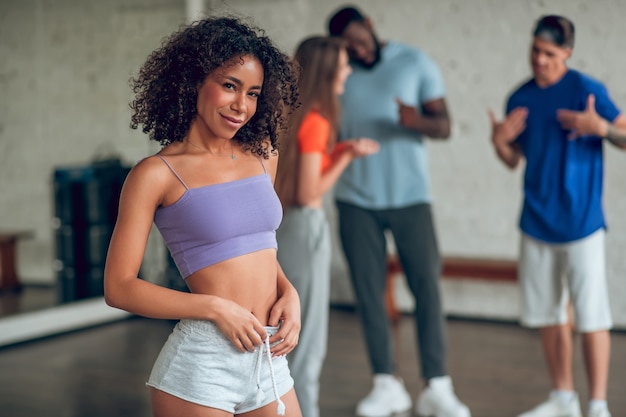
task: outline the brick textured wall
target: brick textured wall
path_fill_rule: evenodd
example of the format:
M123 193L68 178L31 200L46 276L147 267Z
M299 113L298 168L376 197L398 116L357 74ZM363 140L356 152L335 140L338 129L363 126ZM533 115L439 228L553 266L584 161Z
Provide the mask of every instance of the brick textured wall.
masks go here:
M0 228L22 228L36 231L36 238L20 244L19 270L27 282L49 282L53 281L52 202L50 175L55 166L88 162L97 155L118 154L129 164L156 150L141 133L128 129L130 92L127 81L147 55L163 38L186 20L183 0L113 0L105 2L72 0L5 0L0 3L0 196ZM448 86L448 102L454 123L451 141L429 143L436 220L442 252L455 255L515 258L518 244L517 218L521 199L521 171L511 172L498 162L490 146L487 108L492 108L501 116L506 94L529 74L528 55L531 28L536 18L547 13L565 14L576 22L578 40L570 65L603 80L618 105L626 109L625 57L620 52L626 29L622 19L626 12L626 2L615 0L403 0L383 1L356 1L371 16L379 37L414 44L429 53L440 65ZM204 0L208 10L251 16L288 54L304 36L324 32L326 16L342 3L335 0L230 0ZM607 238L607 258L613 310L617 322L626 325L625 279L626 267L626 196L623 190L624 153L606 147L606 212L610 226ZM351 297L338 244L334 268L336 297ZM161 252L157 244L149 255L158 260ZM466 297L470 290L464 289L454 296Z

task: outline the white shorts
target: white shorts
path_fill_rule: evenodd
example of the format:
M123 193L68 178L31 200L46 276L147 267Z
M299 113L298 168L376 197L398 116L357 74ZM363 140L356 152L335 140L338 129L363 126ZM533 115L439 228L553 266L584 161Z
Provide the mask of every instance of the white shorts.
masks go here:
M274 401L285 394L292 388L294 383L290 374L286 357L274 357L270 368L265 345L257 348L257 352L240 352L234 346L211 321L191 320L181 320L177 324L162 349L153 367L147 385L193 403L223 410L233 414L240 414L260 408ZM267 334L272 335L278 331L278 327L265 327Z
M537 240L522 233L519 271L521 294L521 322L524 326L536 328L564 324L569 321L568 308L571 300L574 313L574 323L579 332L591 332L610 329L612 325L607 286L605 260L605 229L600 229L586 238L563 244L552 244Z

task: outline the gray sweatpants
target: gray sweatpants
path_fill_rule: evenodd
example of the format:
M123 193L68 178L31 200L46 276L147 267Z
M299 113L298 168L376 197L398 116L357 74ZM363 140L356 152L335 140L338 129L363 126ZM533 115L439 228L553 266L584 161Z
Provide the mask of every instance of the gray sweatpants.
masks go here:
M287 209L280 227L277 232L278 248L278 260L288 279L295 287L300 297L302 325L298 345L290 354L288 358L298 400L304 417L319 417L319 379L327 348L330 280L331 242L328 223L323 210L304 207L292 207Z
M444 324L439 291L440 260L430 204L420 204L398 209L370 210L337 201L341 240L350 271L369 356L373 372L392 374L395 369L392 353L392 336L385 303L387 246L384 233L386 229L392 232L400 261L407 279L408 286L414 296L416 332L423 378L427 379L446 375Z

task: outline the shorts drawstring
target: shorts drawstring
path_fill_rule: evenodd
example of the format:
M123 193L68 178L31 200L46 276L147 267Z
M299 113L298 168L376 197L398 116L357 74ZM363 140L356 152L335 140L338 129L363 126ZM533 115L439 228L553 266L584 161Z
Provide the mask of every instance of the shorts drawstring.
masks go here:
M256 369L256 378L257 392L256 397L257 405L261 403L265 398L265 394L261 388L260 383L261 372L263 353L264 350L267 355L273 391L277 404L277 415L285 415L285 405L279 396L273 367L269 341L269 336L267 334L262 346L258 350Z

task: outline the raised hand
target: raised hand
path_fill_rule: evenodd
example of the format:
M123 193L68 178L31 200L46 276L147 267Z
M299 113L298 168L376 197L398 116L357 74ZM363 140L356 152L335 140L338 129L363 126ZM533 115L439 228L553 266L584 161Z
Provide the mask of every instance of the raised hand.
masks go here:
M501 145L510 144L522 133L526 126L526 119L528 115L528 110L523 107L517 107L508 114L504 120L500 121L496 119L495 115L491 109L488 110L489 117L491 122L492 134L492 140L496 146Z
M398 106L399 121L402 126L408 128L414 128L418 124L418 120L421 116L420 112L418 112L416 107L409 106L400 100L401 99L396 98L395 100L399 107Z
M495 148L498 157L503 161L505 165L512 169L516 167L521 159L522 155L520 148L515 141L518 136L523 132L526 127L526 119L528 115L528 109L519 107L512 110L503 121L498 121L495 116L492 110L488 111L491 124L491 140Z
M342 155L348 155L352 158L358 158L368 156L377 153L380 147L379 142L373 139L362 137L363 138L350 139L346 139L336 144L333 150L333 155L335 158L342 157Z
M363 157L368 156L374 154L378 152L380 147L378 142L372 139L368 138L359 138L351 141L351 149L354 157Z
M608 122L596 113L595 106L595 95L589 94L585 111L577 111L565 109L561 109L557 110L557 119L560 123L563 129L570 130L568 138L573 139L585 135L605 136Z

